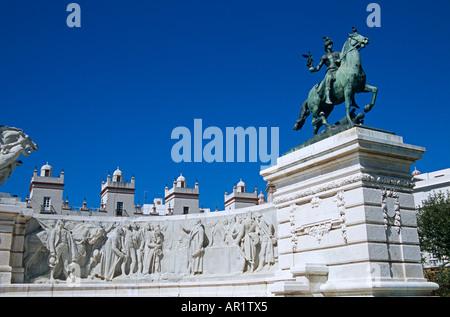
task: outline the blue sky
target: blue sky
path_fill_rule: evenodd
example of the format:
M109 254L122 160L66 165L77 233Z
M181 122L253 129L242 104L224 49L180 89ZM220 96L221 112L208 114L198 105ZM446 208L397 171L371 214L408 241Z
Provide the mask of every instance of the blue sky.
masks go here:
M164 187L182 172L191 187L198 180L200 187L200 204L212 209L223 209L223 194L242 178L250 189L255 186L264 191L266 184L259 175L260 163L174 163L171 157L171 148L177 142L169 137L174 127L185 126L193 131L194 118L202 119L203 127L216 126L225 131L225 127L279 127L281 154L312 137L310 117L301 132L292 130L302 104L312 86L324 78L325 70L310 74L301 55L311 50L316 64L324 52L322 36L330 36L339 52L353 26L372 42L361 52L363 67L367 75L367 83L379 87L378 103L366 117L366 125L394 132L404 137L405 143L427 147L424 158L415 165L422 173L449 167L448 124L450 109L449 97L450 2L446 0L434 1L427 5L422 1L377 1L381 8L381 28L371 28L366 25L366 6L373 1L349 0L336 1L198 0L131 1L117 0L76 1L81 7L81 28L69 28L66 24L68 1L37 1L0 1L0 86L1 124L21 128L39 145L39 150L27 157L0 190L25 198L33 169L49 162L57 175L64 168L66 183L64 197L68 196L72 206L81 206L85 197L89 207L99 207L101 181L119 165L126 179L136 178L136 201L143 202L145 190L148 200L163 196ZM344 106L336 106L330 121L344 117ZM371 94L358 94L355 101L362 106L368 103Z

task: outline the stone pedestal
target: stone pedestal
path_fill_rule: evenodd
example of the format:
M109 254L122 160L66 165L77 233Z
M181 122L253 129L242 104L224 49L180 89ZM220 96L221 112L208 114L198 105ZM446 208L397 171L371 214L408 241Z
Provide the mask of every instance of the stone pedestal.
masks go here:
M277 210L278 230L279 276L285 276L286 282L276 282L270 290L277 295L302 295L347 296L428 295L438 284L426 282L423 275L416 223L416 214L413 195L410 166L424 154L424 148L403 143L402 137L386 131L357 126L278 158L276 165L260 172L263 177L277 188L272 198Z
M24 235L26 222L32 215L32 209L26 207L26 203L21 202L19 198L11 197L7 194L0 193L0 284L22 283L24 279L23 259Z

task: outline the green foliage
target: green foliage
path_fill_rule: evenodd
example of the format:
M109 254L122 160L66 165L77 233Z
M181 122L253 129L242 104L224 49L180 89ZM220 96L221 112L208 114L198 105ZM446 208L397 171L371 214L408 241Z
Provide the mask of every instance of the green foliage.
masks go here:
M424 272L424 276L428 281L437 283L439 285L439 289L433 291L433 295L435 296L446 297L450 297L450 268L440 268L436 269L425 269Z
M418 228L420 245L422 250L433 254L441 259L450 259L450 193L445 194L440 192L431 195L423 202L423 206L419 208L418 215Z

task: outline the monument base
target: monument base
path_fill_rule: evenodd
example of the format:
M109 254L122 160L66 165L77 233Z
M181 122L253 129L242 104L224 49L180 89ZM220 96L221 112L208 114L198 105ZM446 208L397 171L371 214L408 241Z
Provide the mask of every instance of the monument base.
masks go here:
M296 150L277 159L277 164L260 172L264 178L276 187L273 202L277 209L279 258L279 274L292 279L273 284L271 290L275 295L340 296L403 296L426 295L438 287L436 283L429 283L424 279L417 230L415 205L412 191L414 184L411 179L410 166L421 157L425 150L421 147L405 144L402 137L385 131L357 126Z
M197 281L169 282L149 282L143 283L139 282L107 283L91 283L69 284L64 281L58 283L36 284L22 284L0 285L0 296L3 297L62 297L88 297L92 296L113 297L218 297L262 297L271 296L269 286L275 281L273 277L264 277L247 279L244 275L237 279L209 280L197 279Z

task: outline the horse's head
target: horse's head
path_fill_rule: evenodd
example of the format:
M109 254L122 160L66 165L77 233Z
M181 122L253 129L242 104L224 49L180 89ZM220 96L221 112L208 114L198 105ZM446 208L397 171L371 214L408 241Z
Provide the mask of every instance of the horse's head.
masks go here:
M22 153L24 156L27 156L38 149L38 145L32 141L28 135L24 133L22 135L22 144L23 148Z
M0 146L2 154L15 153L20 156L21 155L28 156L32 152L38 149L37 144L32 141L28 135L24 133L21 129L11 127L1 126L0 129Z
M353 28L354 33L347 35L349 36L349 40L348 40L351 47L356 49L361 48L361 49L368 45L370 41L369 40L368 38L361 35L357 32L356 28Z
M30 139L29 140L29 141L26 147L29 153L30 153L38 149L38 145L35 143Z

